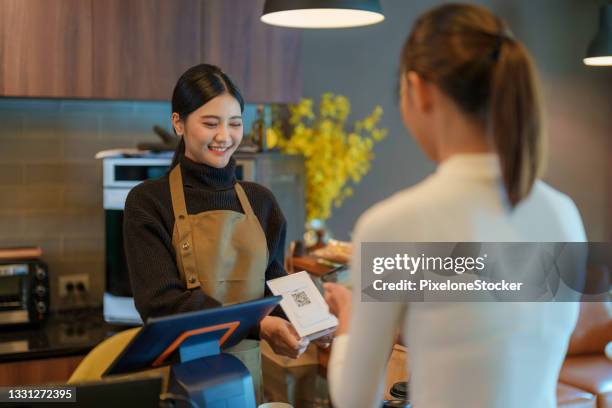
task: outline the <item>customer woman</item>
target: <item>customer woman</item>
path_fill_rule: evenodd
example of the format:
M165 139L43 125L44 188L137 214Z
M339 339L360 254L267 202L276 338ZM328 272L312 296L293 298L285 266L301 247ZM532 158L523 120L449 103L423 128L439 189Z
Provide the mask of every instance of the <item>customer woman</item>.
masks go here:
M438 7L422 15L416 22L402 50L400 73L400 108L404 124L428 157L438 163L436 172L414 187L401 191L367 211L358 221L353 235L355 248L352 265L353 294L336 284L326 284L326 299L340 322L334 342L328 372L332 400L337 407L378 407L383 394L383 383L387 358L398 328L409 350L411 400L416 408L488 408L495 407L556 408L555 393L558 374L577 315L578 305L570 303L361 303L360 298L360 243L381 241L412 242L450 241L582 241L586 239L580 216L571 199L538 180L542 164L542 123L535 76L527 50L509 31L501 20L482 7L453 4Z
M236 180L234 153L243 139L243 99L238 89L228 76L216 66L202 64L190 68L179 78L172 96L172 122L175 132L181 139L173 160L169 174L156 180L147 181L133 188L126 199L124 215L124 241L126 257L136 307L145 322L147 318L198 310L257 299L266 295L266 280L286 275L283 265L286 228L286 221L272 193L260 184ZM268 316L262 320L257 331L252 334L253 340L245 340L229 351L243 361L252 374L256 390L260 391L261 375L258 338L265 339L276 353L295 358L303 348L295 331L288 321L278 316ZM126 343L130 336L125 334L115 345Z

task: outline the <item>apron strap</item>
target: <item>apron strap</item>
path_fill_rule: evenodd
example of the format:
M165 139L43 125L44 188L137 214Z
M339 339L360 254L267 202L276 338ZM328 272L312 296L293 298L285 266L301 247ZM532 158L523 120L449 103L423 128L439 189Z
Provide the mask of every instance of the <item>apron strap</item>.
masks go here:
M193 237L191 225L188 215L185 201L182 177L179 163L171 171L169 176L171 197L176 226L178 231L179 249L177 256L181 258L184 273L188 289L192 289L200 287L196 266L195 255L193 249Z
M235 188L238 198L247 218L248 222L250 222L254 225L260 230L265 238L265 233L263 229L259 220L255 214L243 188L238 181L235 184ZM265 245L266 253L266 266L269 259L269 253L267 245Z
M257 220L249 201L243 188L237 181L235 184L235 188L239 201L244 212L247 217L253 219Z

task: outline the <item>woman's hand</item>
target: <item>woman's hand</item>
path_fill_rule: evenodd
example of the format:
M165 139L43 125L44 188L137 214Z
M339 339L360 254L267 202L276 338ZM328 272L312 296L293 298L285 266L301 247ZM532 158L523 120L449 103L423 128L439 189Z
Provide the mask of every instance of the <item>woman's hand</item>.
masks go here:
M352 301L352 292L345 288L345 287L335 283L324 283L325 294L324 296L331 313L338 317L339 323L335 333L337 336L348 332L348 327L351 315Z
M268 342L275 353L284 356L292 358L296 358L303 353L308 345L308 340L300 342L300 338L291 323L281 318L273 316L266 316L260 323L260 337Z

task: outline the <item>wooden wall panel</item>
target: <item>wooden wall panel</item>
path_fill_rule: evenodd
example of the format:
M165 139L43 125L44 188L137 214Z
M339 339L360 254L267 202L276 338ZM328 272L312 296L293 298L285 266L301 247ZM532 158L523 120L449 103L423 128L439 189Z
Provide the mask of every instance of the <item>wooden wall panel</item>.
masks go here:
M201 27L199 19L201 14L201 0L93 0L94 88L93 97L98 98L162 100L169 100L174 86L180 74L191 66L200 62Z
M75 97L87 97L92 93L92 36L91 17L92 7L91 0L65 0L59 1L37 0L0 0L0 94L8 96L24 96L59 97L67 95Z
M202 41L202 54L205 61L219 66L231 76L241 90L246 101L251 103L264 102L297 102L301 95L301 30L268 26L259 20L263 6L264 0L203 0L202 15L202 25L205 29Z
M0 364L0 386L9 386L28 385L52 383L65 383L85 356L73 356L67 357L20 361Z
M301 30L272 27L259 22L264 0L0 0L0 96L150 100L169 100L178 77L189 67L204 62L218 65L233 78L242 91L246 101L251 103L294 102L301 97Z

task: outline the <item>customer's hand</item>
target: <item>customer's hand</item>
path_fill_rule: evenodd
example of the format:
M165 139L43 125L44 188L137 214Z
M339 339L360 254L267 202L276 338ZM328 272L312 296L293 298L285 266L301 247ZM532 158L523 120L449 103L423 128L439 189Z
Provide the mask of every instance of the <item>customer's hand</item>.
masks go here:
M330 312L338 318L339 322L338 326L336 330L336 335L340 335L348 332L348 327L351 315L352 295L351 291L350 291L343 286L335 283L324 283L325 294L324 296L326 301L329 306Z
M299 336L290 322L281 318L273 316L266 316L260 323L260 337L268 342L275 353L284 356L292 358L296 358L305 351L309 341L301 341Z

